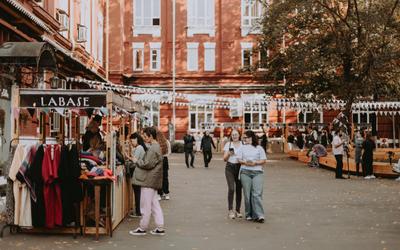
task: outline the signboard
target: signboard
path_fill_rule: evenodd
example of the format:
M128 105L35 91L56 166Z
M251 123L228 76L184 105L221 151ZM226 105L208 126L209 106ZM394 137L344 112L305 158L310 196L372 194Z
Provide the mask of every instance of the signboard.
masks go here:
M20 107L33 108L85 108L106 107L106 92L92 91L82 91L60 90L56 91L50 90L42 91L44 90L20 90Z

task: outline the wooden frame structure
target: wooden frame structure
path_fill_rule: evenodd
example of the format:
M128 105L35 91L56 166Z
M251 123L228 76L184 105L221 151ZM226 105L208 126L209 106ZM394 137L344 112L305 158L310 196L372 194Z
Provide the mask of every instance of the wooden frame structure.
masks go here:
M60 108L65 110L74 109L89 109L93 108L106 109L106 136L105 140L106 144L106 157L105 168L113 168L113 173L117 178L111 185L111 201L106 201L111 203L111 211L112 221L101 228L95 227L85 227L84 232L82 228L84 218L83 215L83 200L80 205L80 212L79 225L81 230L81 234L106 234L113 231L126 216L129 212L131 208L131 188L130 179L125 178L125 170L124 165L112 166L113 161L115 164L115 159L111 159L111 148L113 145L113 133L114 129L113 122L113 109L117 108L128 113L142 112L142 107L138 105L130 99L119 95L111 91L101 91L90 89L72 89L68 90L60 89L23 89L13 86L12 91L12 107L24 109L24 108L37 109L40 113L40 121L38 125L40 130L37 140L42 143L46 143L46 114L42 109L55 109ZM69 123L66 127L65 118L61 117L61 126L57 141L63 143L72 139L79 141L80 135L80 115L74 116L72 111ZM73 228L59 228L53 229L39 228L35 228L31 230L21 230L25 232L50 233L73 233L75 238L77 231ZM13 114L12 122L13 126L13 142L19 142L20 133L19 114ZM122 116L119 123L120 141L121 145L125 145L125 126L129 120ZM133 124L129 124L128 134L135 131L131 131L138 127L137 120L133 119ZM69 138L65 138L65 130L68 130ZM73 119L75 129L74 134L72 130ZM9 226L20 228L16 225L7 225ZM98 215L96 211L96 220Z

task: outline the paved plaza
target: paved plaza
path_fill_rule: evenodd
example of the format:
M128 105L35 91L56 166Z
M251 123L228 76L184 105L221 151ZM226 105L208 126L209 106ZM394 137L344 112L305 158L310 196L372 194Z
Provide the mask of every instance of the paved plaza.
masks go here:
M68 235L42 235L24 234L10 235L7 231L0 243L0 250L13 249L35 250L52 249L152 249L185 249L189 250L212 249L361 249L400 249L400 183L393 180L381 179L367 181L353 176L351 180L334 180L334 173L327 170L310 168L283 155L271 155L265 172L264 195L264 207L266 211L266 224L248 222L243 219L228 220L226 198L227 194L222 155L215 155L209 170L202 167L202 155L197 155L194 169L187 169L183 162L183 154L175 154L170 157L170 178L171 200L162 202L166 222L167 236L161 237L148 235L143 237L129 236L128 231L138 225L138 219L127 219L117 228L112 238L102 236L99 241L94 241L92 236L74 239Z

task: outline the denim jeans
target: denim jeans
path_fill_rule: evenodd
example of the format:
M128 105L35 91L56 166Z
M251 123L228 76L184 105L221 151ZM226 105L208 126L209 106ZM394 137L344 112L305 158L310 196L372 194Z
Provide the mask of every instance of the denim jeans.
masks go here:
M263 187L263 181L264 175L262 171L242 170L241 171L240 177L243 189L244 196L245 210L245 217L247 218L249 217L255 219L264 218L264 211L262 203Z
M235 191L236 191L236 212L240 212L241 203L242 195L242 186L239 177L240 164L236 164L230 163L228 162L225 169L225 174L227 182L228 188L228 210L233 210L233 203Z

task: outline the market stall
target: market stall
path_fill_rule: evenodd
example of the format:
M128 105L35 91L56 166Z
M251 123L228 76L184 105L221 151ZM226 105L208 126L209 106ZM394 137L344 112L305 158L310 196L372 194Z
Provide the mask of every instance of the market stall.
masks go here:
M125 147L126 134L134 131L138 126L138 119L133 119L134 113L141 113L141 108L130 99L116 94L111 91L103 91L83 89L21 89L13 86L12 92L13 108L13 144L17 147L10 170L10 178L22 191L22 196L14 196L13 213L13 219L8 221L8 225L15 231L51 233L94 234L106 234L111 236L113 231L125 217L131 209L130 188L130 179L125 177L124 165L116 156L119 145ZM93 110L103 114L102 124L105 142L98 155L88 151L82 151L81 137L82 123L87 112L93 113ZM21 140L20 115L23 109L34 113L38 116L37 127L37 135L29 145L23 145ZM56 112L60 114L59 129L55 140L48 139L51 120L50 115ZM44 197L44 210L42 214L45 218L42 222L37 221L40 216L36 216L39 201ZM37 163L39 149L45 152L41 162ZM37 182L33 176L38 177L43 183ZM27 152L33 152L31 158L27 157ZM18 178L22 171L24 179ZM71 153L72 149L76 149L76 153ZM117 117L119 122L113 122ZM77 161L70 163L76 157Z

